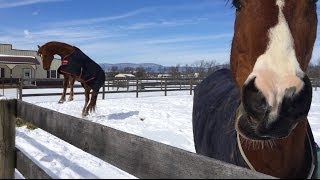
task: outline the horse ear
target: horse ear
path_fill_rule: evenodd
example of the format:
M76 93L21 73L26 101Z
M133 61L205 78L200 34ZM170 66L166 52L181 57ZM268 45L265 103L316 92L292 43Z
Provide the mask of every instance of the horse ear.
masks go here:
M41 48L39 47L41 46L37 45L39 49Z

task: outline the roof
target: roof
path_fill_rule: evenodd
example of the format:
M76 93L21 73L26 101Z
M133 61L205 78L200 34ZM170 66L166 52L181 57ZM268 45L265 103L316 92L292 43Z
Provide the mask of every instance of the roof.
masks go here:
M40 64L38 60L33 56L23 56L7 55L0 55L0 64L29 64L38 65Z
M136 77L134 75L130 74L118 74L114 77Z

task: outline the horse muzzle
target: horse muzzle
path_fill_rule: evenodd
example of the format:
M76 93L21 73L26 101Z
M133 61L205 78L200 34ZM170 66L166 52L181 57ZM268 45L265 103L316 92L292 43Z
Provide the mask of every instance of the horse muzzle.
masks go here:
M50 67L47 67L43 66L43 69L47 71L50 70Z
M300 121L306 120L311 105L312 95L312 87L308 77L304 76L302 80L304 83L303 88L299 92L295 92L295 88L288 88L286 89L281 101L274 108L269 104L264 96L254 84L255 77L243 87L242 96L242 101L238 109L237 115L236 128L238 132L248 139L257 140L263 140L284 138L287 137Z

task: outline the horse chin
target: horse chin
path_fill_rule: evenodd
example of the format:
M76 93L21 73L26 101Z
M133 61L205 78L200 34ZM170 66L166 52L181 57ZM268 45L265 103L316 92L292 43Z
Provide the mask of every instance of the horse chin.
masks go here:
M44 67L43 65L43 69L47 71L51 68L49 67Z
M237 118L236 127L236 131L243 137L248 140L259 141L266 141L271 140L284 139L288 137L296 126L297 126L298 122L295 123L290 125L277 127L267 128L264 123L258 123L254 121L249 117L244 115Z

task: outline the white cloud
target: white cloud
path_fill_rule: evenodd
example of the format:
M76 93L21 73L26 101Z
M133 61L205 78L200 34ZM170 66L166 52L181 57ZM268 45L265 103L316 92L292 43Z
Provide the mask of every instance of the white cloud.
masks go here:
M138 30L150 28L167 27L171 27L182 26L196 24L205 19L189 20L189 19L187 20L183 20L169 21L151 22L134 23L134 24L126 26L121 26L122 29L131 30Z
M81 19L68 21L55 23L54 24L58 26L74 26L85 25L96 24L109 21L117 20L127 18L140 14L145 13L151 11L153 11L153 8L142 8L136 10L124 13L119 15L102 17L93 18Z
M32 5L30 4L45 3L52 2L65 1L63 0L0 0L0 8L11 8L21 6Z
M34 16L39 15L39 11L36 11L32 12L32 15Z
M192 36L176 37L164 39L165 38L159 39L145 40L144 43L147 44L167 44L178 43L185 42L198 41L202 41L216 39L225 38L229 38L231 39L233 34L231 33L225 33L221 34L211 35L195 36Z
M30 33L29 30L25 30L23 31L24 33L24 37L29 38L30 37Z

